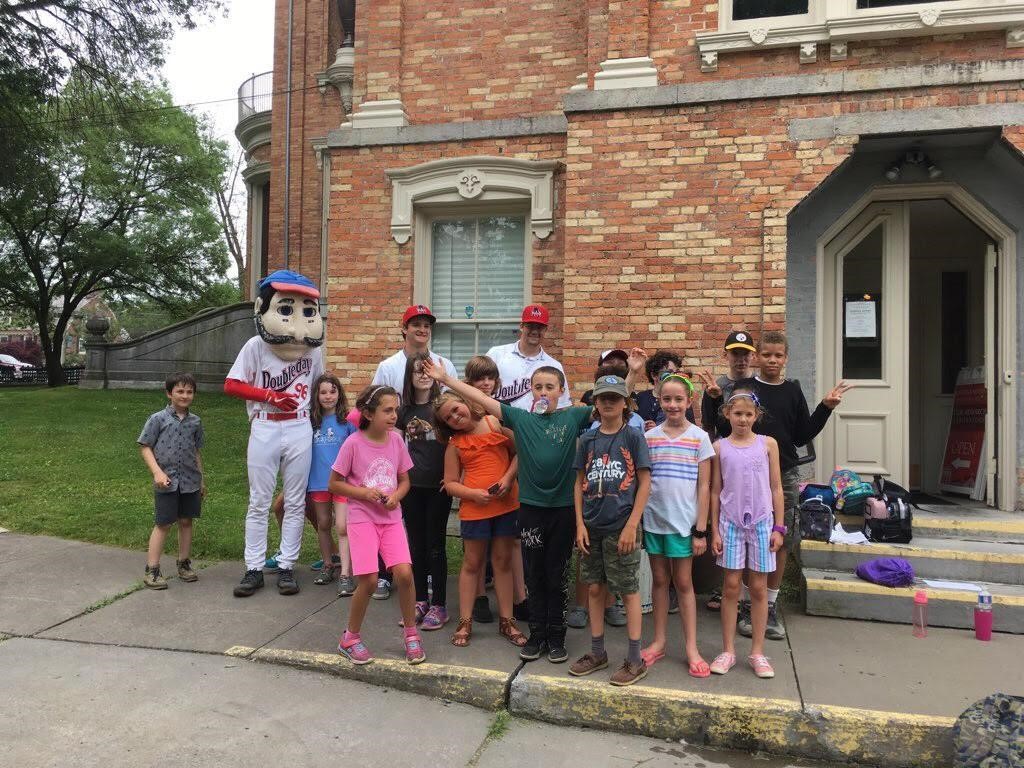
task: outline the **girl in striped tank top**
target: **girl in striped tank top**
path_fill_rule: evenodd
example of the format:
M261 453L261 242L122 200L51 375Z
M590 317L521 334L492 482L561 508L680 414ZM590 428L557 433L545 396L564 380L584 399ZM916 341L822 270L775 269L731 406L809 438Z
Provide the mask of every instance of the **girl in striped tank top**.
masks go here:
M692 581L692 557L703 554L707 546L710 485L714 451L707 433L687 420L685 415L693 396L693 383L682 374L670 373L662 379L659 394L659 404L666 417L663 423L646 432L651 461L651 491L643 516L644 543L650 559L653 581L654 640L640 653L649 667L664 656L669 605L669 585L674 584L678 596L689 674L694 677L708 677L711 670L698 651L696 637L696 604Z
M752 643L748 661L757 677L774 678L774 671L763 651L768 612L767 575L775 570L775 552L781 547L786 530L783 524L784 505L778 445L772 437L754 434L753 427L763 414L756 396L751 390L736 389L723 406L723 414L731 426L731 435L716 442L714 448L718 458L713 476L711 498L712 530L712 548L718 563L725 570L721 614L724 650L711 664L712 673L725 674L736 662L734 639L743 569L748 571L748 586L751 599Z

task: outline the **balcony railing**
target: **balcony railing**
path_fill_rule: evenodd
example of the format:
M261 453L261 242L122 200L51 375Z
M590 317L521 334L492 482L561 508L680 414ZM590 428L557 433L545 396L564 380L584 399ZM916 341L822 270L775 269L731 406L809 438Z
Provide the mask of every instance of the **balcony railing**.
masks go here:
M272 105L273 72L269 71L254 75L242 83L238 90L238 118L239 122L255 114L271 111Z

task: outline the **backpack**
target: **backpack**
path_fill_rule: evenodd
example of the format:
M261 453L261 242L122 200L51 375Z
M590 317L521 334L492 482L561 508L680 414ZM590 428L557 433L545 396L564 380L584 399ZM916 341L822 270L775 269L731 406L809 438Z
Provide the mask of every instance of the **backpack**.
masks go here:
M836 499L834 492L829 484L806 483L801 489L799 499L801 503L814 498L820 499L824 504L833 509Z
M815 496L801 502L798 513L800 538L825 542L829 541L835 525L835 516L831 507L819 496Z
M876 491L874 495L885 508L887 514L884 518L871 509L866 509L863 530L864 536L873 542L896 543L910 543L912 539L912 505L909 492L898 485L884 480L879 476L875 476ZM880 504L874 503L870 506L877 508Z
M867 498L875 494L875 488L869 483L862 481L857 473L846 469L836 469L832 475L830 483L836 499L835 508L837 512L841 511L847 514L859 514Z
M953 726L954 764L957 768L970 768L974 766L1015 766L1024 765L1024 697L1010 695L1003 693L995 693L974 704L962 713Z

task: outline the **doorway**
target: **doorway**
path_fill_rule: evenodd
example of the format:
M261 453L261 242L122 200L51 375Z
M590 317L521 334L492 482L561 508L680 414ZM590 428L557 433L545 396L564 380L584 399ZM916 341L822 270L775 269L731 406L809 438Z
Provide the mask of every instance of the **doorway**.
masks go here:
M1000 446L1009 444L997 380L1002 352L996 329L1014 321L1013 307L1002 318L996 281L1002 237L977 212L980 206L968 207L936 186L918 198L865 201L831 228L819 242L819 391L825 391L841 378L855 383L821 437L819 475L836 466L848 467L867 477L880 474L920 492L938 496L946 441L953 409L953 392L960 370L973 367L983 374L987 394L983 478L986 503L1013 509L1015 488L997 474ZM883 194L894 197L899 191L889 187Z

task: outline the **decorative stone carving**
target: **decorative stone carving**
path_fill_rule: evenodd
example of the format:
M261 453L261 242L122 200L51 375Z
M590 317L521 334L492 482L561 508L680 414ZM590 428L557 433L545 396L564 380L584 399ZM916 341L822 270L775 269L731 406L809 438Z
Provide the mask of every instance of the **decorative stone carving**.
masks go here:
M936 8L925 8L920 11L919 14L921 21L925 26L933 26L938 21L941 11Z
M483 174L478 170L474 168L470 168L462 171L458 174L458 191L461 196L468 199L476 198L482 193L484 186Z
M1006 47L1011 48L1024 47L1024 27L1007 29L1006 38Z
M701 66L701 72L715 72L718 68L718 51L709 51L707 52L702 52L700 56Z
M749 31L750 41L756 45L760 45L764 43L768 36L768 28L754 28Z
M352 110L352 87L354 71L354 49L350 47L342 47L336 50L336 57L333 63L323 73L317 73L317 80L321 93L325 92L328 85L334 86L340 94L345 116L349 115Z
M830 45L830 59L833 61L839 61L846 60L848 56L848 44L844 40L839 42L832 42Z
M817 43L802 43L799 47L799 60L801 64L817 62Z

